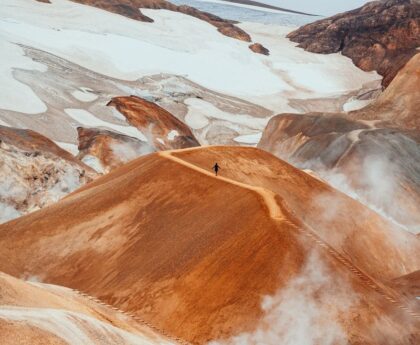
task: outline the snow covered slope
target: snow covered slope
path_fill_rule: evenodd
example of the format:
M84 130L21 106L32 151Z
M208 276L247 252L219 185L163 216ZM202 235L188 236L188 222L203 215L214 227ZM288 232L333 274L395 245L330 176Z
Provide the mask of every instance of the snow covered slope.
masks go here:
M294 27L304 25L320 18L321 17L294 13L261 7L262 6L252 6L244 4L234 3L221 0L172 0L172 2L180 5L185 4L194 7L203 11L211 13L224 18L241 22L254 22L258 23L294 26Z
M3 0L0 9L0 43L4 52L0 57L1 74L0 117L2 124L33 129L64 145L77 144L76 126L86 125L70 114L80 114L82 109L108 124L96 122L92 126L115 131L115 125L128 126L119 113L103 106L113 97L133 94L156 101L182 120L186 116L207 117L208 123L196 136L201 137L201 144L213 143L236 144L233 138L260 133L268 120L274 113L301 110L289 104L297 99L310 106L313 99L340 99L340 107L357 91L366 84L379 79L375 73L365 73L354 67L350 60L339 55L321 56L305 52L297 48L284 37L291 29L272 25L242 24L252 35L270 46L271 56L262 56L249 50L248 43L224 36L208 23L184 14L161 10L141 9L145 15L154 19L154 23L141 22L95 8L63 0L53 0L51 4L28 0ZM208 111L215 107L230 114L230 119L242 114L257 120L244 125L234 121L217 121L191 107L189 99L199 96L210 105ZM224 133L222 139L215 136L217 132ZM321 102L321 108L328 106Z

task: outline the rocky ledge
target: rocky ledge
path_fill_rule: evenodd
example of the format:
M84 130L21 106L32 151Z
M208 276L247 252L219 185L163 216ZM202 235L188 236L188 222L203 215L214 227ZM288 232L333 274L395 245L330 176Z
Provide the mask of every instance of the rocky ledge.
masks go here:
M420 0L386 0L371 2L360 8L309 24L292 32L287 36L294 42L298 42L299 46L310 52L327 54L340 52L351 59L361 70L370 71L375 70L384 77L382 86L387 87L400 69L418 52L417 48L420 44Z

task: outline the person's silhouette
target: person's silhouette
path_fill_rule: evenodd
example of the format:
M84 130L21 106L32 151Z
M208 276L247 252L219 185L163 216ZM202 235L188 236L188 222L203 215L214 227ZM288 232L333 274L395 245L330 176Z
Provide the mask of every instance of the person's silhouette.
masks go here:
M214 172L215 170L215 175L218 176L218 172L220 168L220 167L217 162L216 162L214 166L213 167Z

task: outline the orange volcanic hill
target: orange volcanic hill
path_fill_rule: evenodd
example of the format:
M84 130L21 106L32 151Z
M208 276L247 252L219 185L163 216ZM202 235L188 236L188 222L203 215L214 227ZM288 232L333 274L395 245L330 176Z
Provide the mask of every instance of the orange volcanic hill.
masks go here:
M418 332L420 316L411 305L414 301L395 288L391 280L419 269L420 239L398 229L375 213L320 181L265 152L254 148L226 147L207 147L157 153L142 157L121 167L83 187L56 204L37 212L0 226L0 270L16 276L24 274L38 276L42 281L79 289L133 314L170 334L195 344L204 344L211 340L225 341L230 344L238 343L233 337L240 334L251 343L261 343L268 325L275 324L276 339L268 344L279 344L293 327L288 318L293 313L326 331L325 336L352 344L414 344L420 340ZM220 177L216 177L210 169L216 161L221 167ZM317 333L315 344L325 344L323 336ZM299 309L290 303L304 303Z
M189 127L169 112L156 104L136 96L119 97L115 97L106 105L115 107L126 119L128 123L136 127L144 133L148 133L149 141L149 145L158 150L164 150L177 149L200 146Z

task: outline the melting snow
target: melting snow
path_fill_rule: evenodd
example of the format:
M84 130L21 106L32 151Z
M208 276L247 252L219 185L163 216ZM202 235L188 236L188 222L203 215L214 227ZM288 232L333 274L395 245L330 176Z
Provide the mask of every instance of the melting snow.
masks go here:
M82 102L91 102L97 99L98 97L96 94L92 93L90 89L85 88L81 88L78 90L76 90L72 92L72 95L78 100Z
M21 213L13 207L3 202L0 202L0 224L16 218L22 215L21 214Z
M65 112L80 124L91 127L104 127L118 132L129 136L134 137L142 141L147 141L146 137L135 127L118 125L106 122L96 117L87 111L82 109L65 109Z
M270 57L251 52L248 48L249 43L233 39L220 34L213 26L201 20L182 14L164 10L142 10L144 14L154 19L154 24L140 22L91 7L61 0L56 0L50 5L46 6L35 1L13 0L3 0L0 9L0 36L9 41L35 47L58 56L81 66L110 77L128 80L134 80L151 74L164 73L184 76L204 87L227 94L243 98L277 111L288 111L287 98L306 98L326 96L360 88L366 82L379 79L377 73L366 73L356 68L349 59L337 54L324 55L305 52L285 37L291 28L242 22L241 27L251 34L254 40L262 43L270 49ZM14 58L19 56L14 52L12 58L7 60L8 71L17 65ZM41 65L21 56L25 63L31 63L31 68L41 68ZM27 106L32 112L45 110L38 103L38 107ZM77 93L75 97L86 99L87 95ZM9 102L10 107L17 107L16 102ZM25 85L15 82L22 87L31 92ZM37 99L32 92L32 101ZM7 47L1 51L11 50ZM8 80L12 78L9 72Z
M83 314L79 313L49 308L27 308L19 307L1 306L0 311L0 318L7 320L12 320L24 322L49 332L64 340L67 343L71 345L95 345L99 344L104 345L122 344L145 345L151 345L156 343L144 337L138 336Z
M89 166L97 172L100 173L104 173L105 171L105 170L100 161L97 157L91 155L87 155L82 158L82 162Z
M0 20L0 85L2 85L0 95L0 108L30 114L35 114L45 112L47 109L46 105L38 97L31 88L15 79L13 75L13 70L17 68L21 69L42 71L46 71L47 67L24 56L23 49L15 44L7 42L2 36L3 25ZM3 23L6 21L3 18Z
M196 112L195 109L188 108L190 109L185 117L185 121L188 126L193 129L200 129L205 127L209 124L209 120L207 119L205 115L201 114L200 112Z
M78 146L74 144L67 143L56 141L55 140L55 144L61 148L67 151L73 155L75 156L79 154Z
M235 94L255 95L276 92L282 83L261 60L259 56L248 49L249 43L233 39L222 35L211 25L201 20L179 13L163 10L141 10L144 14L154 19L153 24L136 21L104 11L66 1L54 1L52 5L47 6L38 3L19 0L3 0L0 12L0 18L13 18L13 20L2 19L0 23L3 35L16 42L39 48L99 73L119 79L134 80L150 74L163 73L183 75L205 87Z
M352 98L353 99L348 100L343 106L343 110L346 112L353 111L364 108L366 106L372 102L372 100L360 100Z
M179 136L179 134L177 130L171 130L167 135L168 140L172 140L170 141L174 140L176 136Z
M234 138L233 140L240 143L246 144L257 145L260 140L262 136L262 132L257 132L259 133L245 135L239 136Z
M200 99L193 98L185 100L185 104L188 105L189 110L188 115L186 118L187 124L191 124L195 125L198 123L204 124L203 116L207 120L212 118L215 119L224 120L229 122L238 124L253 128L259 129L263 130L265 127L268 120L267 118L257 118L250 115L246 115L232 114L221 110L210 103ZM199 120L197 121L197 116ZM191 126L194 128L196 126Z
M9 124L0 119L0 125L8 127L11 127Z

